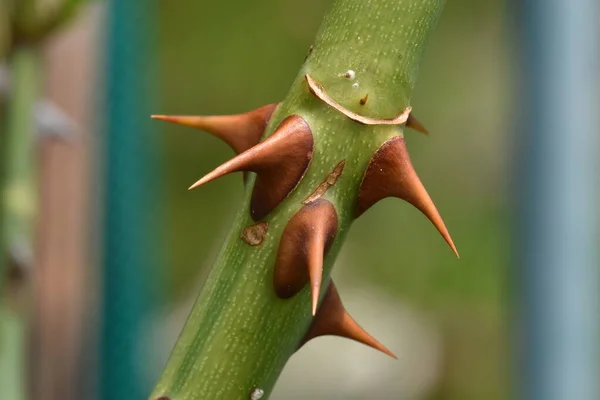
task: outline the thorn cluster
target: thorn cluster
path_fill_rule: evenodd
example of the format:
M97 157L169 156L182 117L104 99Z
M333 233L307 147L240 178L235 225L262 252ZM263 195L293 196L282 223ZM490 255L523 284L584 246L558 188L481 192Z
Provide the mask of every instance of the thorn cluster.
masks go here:
M190 186L190 190L222 176L235 172L253 172L257 174L250 201L250 215L257 223L244 229L239 237L251 246L261 246L269 225L265 222L259 222L278 206L297 186L307 171L313 156L314 146L313 132L305 120L297 115L290 115L282 121L271 136L260 142L276 104L271 104L243 114L222 116L152 116L154 118L189 126L204 130L222 139L238 154ZM335 239L338 229L338 215L333 204L321 196L336 183L344 168L346 160L342 160L323 182L302 202L302 206L288 222L280 238L273 274L273 284L276 295L283 299L292 298L309 283L311 294L312 323L300 345L315 337L326 335L337 335L355 340L395 357L389 350L362 329L349 315L343 306L335 285L331 281L319 306L324 260ZM372 157L364 174L357 195L355 218L359 216L380 200L390 196L405 200L421 211L434 225L458 257L458 252L436 208L412 166L404 138L397 136L384 142ZM426 135L428 130L411 114L410 106L393 119L376 120L350 112L331 99L321 85L306 74L310 92L327 104L358 123L370 125L380 124L393 125L403 124ZM361 104L367 103L368 95L360 100Z

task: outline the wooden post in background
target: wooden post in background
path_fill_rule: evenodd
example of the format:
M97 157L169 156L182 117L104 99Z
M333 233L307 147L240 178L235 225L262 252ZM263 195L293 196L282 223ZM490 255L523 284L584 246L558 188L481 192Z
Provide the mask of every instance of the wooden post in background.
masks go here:
M97 313L93 312L97 287L94 277L93 258L90 252L90 228L93 205L91 195L93 187L93 158L91 134L96 124L93 111L97 105L97 54L101 14L97 6L83 8L77 18L65 29L51 39L45 51L45 97L63 111L74 124L72 137L64 139L42 135L40 150L40 212L38 234L37 260L34 277L34 311L32 325L32 339L31 370L33 379L32 398L43 400L73 400L83 398L82 387L93 375L86 360L85 336Z

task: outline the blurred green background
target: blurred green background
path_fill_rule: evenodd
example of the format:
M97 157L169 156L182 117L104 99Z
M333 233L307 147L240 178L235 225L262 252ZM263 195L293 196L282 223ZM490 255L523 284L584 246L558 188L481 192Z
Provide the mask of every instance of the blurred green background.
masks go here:
M30 369L21 380L31 383L31 398L46 400L137 398L123 393L150 392L184 323L193 302L221 246L242 196L241 176L227 176L191 192L188 186L234 154L230 148L213 136L192 129L147 119L147 114L235 114L284 99L332 0L231 0L227 2L170 0L148 1L88 1L72 24L43 44L40 55L45 95L75 122L77 141L40 140L41 155L27 154L41 165L40 249L36 248L35 278L16 285L25 306L13 307L12 290L4 291L0 304L19 316L30 337ZM414 113L430 132L428 137L409 130L405 132L413 164L443 217L462 257L457 260L429 221L405 201L385 199L354 223L333 272L342 298L353 318L400 357L394 361L352 341L327 337L312 341L291 358L271 398L278 400L390 399L489 400L511 398L509 332L509 220L513 214L509 184L513 156L511 140L514 75L507 14L502 0L448 0L440 24L427 48L412 102ZM0 74L0 120L11 97L1 95L4 75ZM16 366L3 367L0 350L0 378ZM105 18L120 6L120 20ZM140 39L149 24L151 33ZM0 17L0 29L8 25ZM58 5L58 0L39 2Z
M504 399L509 398L507 300L509 194L507 180L510 156L510 54L503 2L495 0L454 0L447 3L439 26L427 49L412 102L413 110L430 131L428 138L410 130L405 133L416 170L439 208L462 256L457 261L427 219L407 204L391 198L380 203L355 223L333 272L345 283L340 288L343 297L350 287L370 289L434 321L441 345L437 367L440 372L426 397L432 399ZM283 99L313 39L330 1L259 0L250 2L233 0L228 2L160 1L160 40L155 49L160 71L160 114L224 114L242 112ZM194 293L215 256L243 192L239 176L226 177L190 193L185 188L232 154L230 149L214 137L184 127L160 125L165 136L169 264L172 306ZM382 330L393 315L380 315L376 308L364 312L379 316ZM351 308L359 323L370 329ZM387 344L403 358L391 342Z

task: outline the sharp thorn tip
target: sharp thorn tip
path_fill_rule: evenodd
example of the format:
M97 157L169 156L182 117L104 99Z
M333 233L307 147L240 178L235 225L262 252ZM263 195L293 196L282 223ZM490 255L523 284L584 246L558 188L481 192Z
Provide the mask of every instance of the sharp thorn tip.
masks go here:
M204 183L203 180L203 179L200 180L191 185L188 189L188 190L192 190L200 186Z
M312 291L312 315L313 317L316 315L318 304L319 297L319 293L318 288L314 288L313 286Z

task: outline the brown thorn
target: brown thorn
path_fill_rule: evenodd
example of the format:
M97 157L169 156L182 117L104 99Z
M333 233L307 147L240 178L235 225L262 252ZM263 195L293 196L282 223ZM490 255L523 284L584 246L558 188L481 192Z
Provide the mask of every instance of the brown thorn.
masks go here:
M428 135L429 133L427 129L411 114L410 114L406 122L406 127L410 128L414 130L423 134Z
M360 105L365 105L368 99L368 92L364 97L359 100ZM410 118L410 114L409 117L407 118Z
M327 228L326 226L318 226L314 236L310 237L306 245L307 246L308 268L311 290L312 308L311 308L313 317L316 313L320 295L320 291L322 282L323 268L323 255L325 248L325 239Z
M421 211L434 225L455 254L459 257L457 250L447 229L436 207L412 166L404 138L397 136L385 142L377 151L370 161L360 186L357 207L357 218L378 201L388 197L396 197L405 200Z
M411 107L407 107L395 117L391 119L376 119L360 115L347 109L338 103L329 96L321 84L317 82L306 73L305 78L311 92L312 93L328 105L337 110L353 121L366 125L400 125L406 123L411 111Z
M300 347L310 340L319 336L332 335L348 338L364 344L397 359L395 355L356 323L352 317L348 314L343 305L337 289L332 280L308 331L301 342Z
M215 116L182 116L152 115L151 118L192 127L206 131L224 141L238 154L242 153L255 145L259 143L268 122L278 103L273 103L243 114Z
M234 172L245 171L251 171L257 174L251 200L251 215L255 221L261 220L284 199L299 183L307 169L312 158L313 146L313 137L310 128L303 118L293 115L284 120L272 135L262 142L223 164L192 185L189 189L193 189L217 178Z
M280 242L276 258L273 280L276 293L278 297L286 299L296 295L309 281L311 289L312 309L314 316L318 303L323 271L323 259L333 243L338 229L338 217L334 206L328 201L322 198L304 206L291 218L283 232Z
M345 160L340 161L331 173L327 176L326 180L321 183L302 203L307 204L312 202L318 199L325 194L328 189L336 183L343 170L345 166Z

